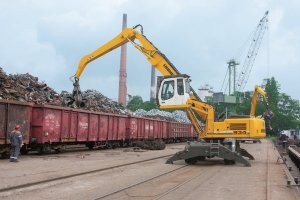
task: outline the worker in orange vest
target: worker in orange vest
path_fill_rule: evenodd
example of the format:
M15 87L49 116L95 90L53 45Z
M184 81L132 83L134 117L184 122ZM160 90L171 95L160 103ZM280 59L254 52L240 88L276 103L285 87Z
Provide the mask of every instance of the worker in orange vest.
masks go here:
M20 152L20 149L23 144L22 139L22 135L20 131L20 127L21 128L19 124L17 124L12 132L11 131L10 138L11 149L10 156L10 162L18 162L18 156Z

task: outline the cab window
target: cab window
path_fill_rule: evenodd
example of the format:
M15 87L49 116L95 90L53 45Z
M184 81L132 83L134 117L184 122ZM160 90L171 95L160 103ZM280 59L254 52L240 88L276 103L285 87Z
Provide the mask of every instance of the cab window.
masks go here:
M165 81L162 87L161 99L163 100L167 100L173 97L174 95L174 80L169 80L171 81Z
M189 81L190 83L189 79L185 79L185 84L186 88L185 86L186 93L190 93L190 86Z
M183 79L178 79L177 82L177 91L178 95L184 95L184 90Z

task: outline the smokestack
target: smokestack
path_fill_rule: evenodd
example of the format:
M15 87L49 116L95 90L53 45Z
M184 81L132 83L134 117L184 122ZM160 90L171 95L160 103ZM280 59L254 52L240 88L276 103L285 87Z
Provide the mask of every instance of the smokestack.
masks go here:
M127 49L127 45L125 44L121 46L121 53L119 77L119 89L118 102L123 105L125 106L126 104L127 85L126 83L127 77L126 65ZM122 29L123 31L126 27L127 29L127 14L123 14L123 18Z
M151 66L151 79L150 94L150 102L154 102L156 97L155 91L156 93L155 82L155 67L153 66Z

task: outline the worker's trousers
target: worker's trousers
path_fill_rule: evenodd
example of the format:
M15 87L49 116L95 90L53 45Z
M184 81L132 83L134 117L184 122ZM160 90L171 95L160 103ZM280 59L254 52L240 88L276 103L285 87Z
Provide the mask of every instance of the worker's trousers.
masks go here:
M11 146L10 157L11 160L17 160L20 152L20 147L18 146Z

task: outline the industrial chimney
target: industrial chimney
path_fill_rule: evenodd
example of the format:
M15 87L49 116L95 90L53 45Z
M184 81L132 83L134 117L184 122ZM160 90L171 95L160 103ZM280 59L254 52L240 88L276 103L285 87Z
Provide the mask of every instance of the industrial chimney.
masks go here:
M123 105L125 106L126 104L127 85L126 81L127 79L126 63L127 51L127 45L125 44L121 46L121 53L119 77L119 89L118 102ZM123 31L126 27L127 29L127 14L123 14L123 20L122 27Z
M155 79L155 67L153 66L151 66L151 79L150 94L150 101L153 102L154 102L156 98L156 94Z

